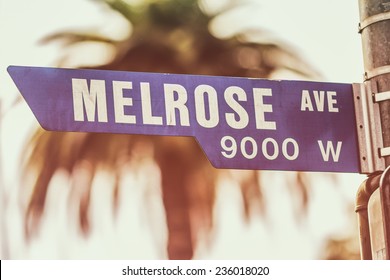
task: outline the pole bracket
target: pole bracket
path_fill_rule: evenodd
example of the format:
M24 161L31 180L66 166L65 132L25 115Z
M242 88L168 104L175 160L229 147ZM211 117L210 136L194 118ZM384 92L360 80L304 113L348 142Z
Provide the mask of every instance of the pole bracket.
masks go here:
M374 94L374 100L376 103L388 100L390 100L390 91L385 91L387 92L382 92Z
M377 103L385 101L390 100L390 91L387 91L383 92L379 92L374 94L374 102ZM381 147L379 151L380 157L385 157L390 156L390 147L383 147L382 149Z
M375 23L388 20L390 19L390 11L389 11L387 12L386 12L374 15L369 17L365 19L359 23L358 32L361 33L367 27Z
M367 82L358 84L359 83L353 84L353 90L355 109L356 126L358 139L361 173L370 174L379 171L383 171L385 168L385 163L384 159L381 155L381 149L383 146L382 133L379 109L379 104L374 102L375 91L377 93L376 84L368 81ZM388 150L384 150L385 153Z
M381 157L385 157L390 156L390 147L383 147L385 148L381 148L380 151L380 155Z
M378 67L368 71L366 71L364 75L365 81L370 80L370 79L381 75L390 74L390 65L386 65L384 66Z

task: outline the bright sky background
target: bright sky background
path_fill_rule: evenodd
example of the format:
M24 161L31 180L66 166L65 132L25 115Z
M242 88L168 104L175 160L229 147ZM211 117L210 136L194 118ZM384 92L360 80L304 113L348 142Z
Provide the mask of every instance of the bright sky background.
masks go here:
M87 27L99 27L108 35L119 38L126 34L123 30L124 22L120 20L107 21L104 11L91 1L83 0L0 0L0 111L7 112L3 120L0 120L1 158L0 166L4 179L3 186L6 191L7 212L1 211L6 219L1 219L7 226L12 258L126 258L143 259L164 258L163 248L164 230L156 237L163 224L151 224L142 209L142 192L138 187L129 191L122 203L122 211L115 225L107 212L102 211L108 202L104 200L104 188L96 186L96 202L92 207L95 211L94 219L100 220L100 227L87 242L78 237L76 229L69 227L66 219L65 190L55 186L50 194L49 212L40 237L29 247L24 244L20 208L21 202L16 191L17 187L21 148L30 133L37 125L34 117L23 102L8 112L12 102L18 96L18 92L6 71L7 65L25 65L46 66L55 65L60 45L40 46L36 42L48 33L68 28ZM286 186L287 182L276 172L268 172L267 184L272 186L264 193L269 201L269 215L267 221L255 220L248 226L241 221L237 189L227 184L221 188L216 208L217 224L215 241L210 252L199 248L196 258L237 259L318 259L321 239L332 234L342 235L350 233L349 220L354 219L354 213L346 216L347 205L353 203L357 188L364 178L359 175L338 174L339 182L338 189L329 178L316 173L311 176L314 185L307 221L297 225L292 212L291 198ZM251 9L252 17L239 18L239 13L230 15L232 22L244 24L257 24L269 31L269 40L280 40L290 45L323 73L325 81L349 83L362 81L363 69L360 36L357 32L358 18L358 1L283 0L276 1L252 0L258 4L259 9ZM217 30L223 35L228 35L238 24L234 24L228 28ZM157 197L151 197L157 210L162 207ZM103 175L98 181L103 185L109 179ZM117 246L126 248L126 254L116 251ZM72 242L61 242L70 236L74 237ZM66 180L59 174L55 180ZM130 184L136 180L129 175ZM152 163L148 168L155 168Z

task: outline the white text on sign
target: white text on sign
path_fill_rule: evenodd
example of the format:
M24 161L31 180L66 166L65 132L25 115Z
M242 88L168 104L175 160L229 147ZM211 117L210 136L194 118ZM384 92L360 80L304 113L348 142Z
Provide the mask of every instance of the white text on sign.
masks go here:
M112 81L112 88L115 122L125 124L135 124L139 122L135 114L125 114L125 108L135 107L134 101L140 101L140 106L142 113L142 124L150 125L185 126L191 126L189 107L187 106L188 92L182 85L169 83L163 84L162 90L164 98L165 118L153 114L152 105L152 97L149 82L143 82L139 83L139 92L135 92L132 81ZM259 153L267 160L274 160L281 156L290 161L296 160L299 156L299 145L297 141L290 137L279 143L274 139L269 137L264 139L259 145L253 137L245 137L238 141L231 136L224 136L220 142L224 158L233 159L239 151L244 158L251 160L257 157ZM108 116L106 84L104 80L90 79L92 80L72 78L72 85L74 116L75 121L81 121L95 122L97 117L97 122L108 122ZM213 128L219 125L220 121L218 94L214 87L204 84L200 84L194 89L193 95L195 102L195 115L197 123L204 128ZM225 112L224 116L227 125L231 128L239 130L247 127L250 119L248 112L245 108L248 100L248 96L245 90L237 86L228 86L223 93L223 99L226 104L233 112ZM327 109L328 112L335 113L339 112L337 105L337 93L333 91L302 90L301 96L300 111L323 112ZM272 98L272 88L252 88L255 124L258 130L277 130L277 125L270 116L273 112L273 105L265 102L264 97ZM325 163L331 160L338 162L343 142L338 141L335 148L330 140L324 144L322 140L317 140L318 148Z
M134 93L133 97L123 95L125 91L131 91L133 88L132 82L124 81L112 81L115 118L115 123L135 124L139 122L134 114L125 114L125 107L131 107L135 105L133 100L141 100L142 124L175 126L179 124L181 126L190 126L189 108L187 107L188 96L187 90L180 84L164 84L163 89L163 93L165 101L165 120L160 116L154 116L152 110L152 105L150 88L150 84L146 82L140 83L140 93ZM88 122L94 122L96 118L96 109L97 111L97 122L108 122L106 91L106 85L104 80L90 80L90 86L86 79L72 79L72 83L74 116L74 121L85 121L84 112ZM196 87L194 91L195 107L195 115L198 124L205 128L215 128L219 123L219 108L217 95L217 91L211 86L202 84ZM247 94L242 88L235 86L230 86L225 89L224 93L224 100L228 106L233 112L227 112L224 114L226 123L233 129L242 129L247 127L249 123L249 115L242 103L248 101ZM276 125L275 121L267 120L265 115L274 111L272 105L264 102L264 96L272 97L272 90L267 88L253 88L254 108L254 116L256 123L256 128L260 130L276 130ZM180 120L175 119L177 111Z

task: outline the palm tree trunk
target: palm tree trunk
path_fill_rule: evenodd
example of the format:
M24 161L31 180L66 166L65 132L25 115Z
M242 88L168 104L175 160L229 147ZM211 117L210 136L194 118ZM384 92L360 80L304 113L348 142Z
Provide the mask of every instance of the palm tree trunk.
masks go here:
M190 214L190 206L187 188L188 183L188 174L191 174L192 167L188 158L174 145L166 145L165 149L161 149L156 156L156 160L161 170L162 197L165 210L168 231L167 250L169 259L191 259L194 253Z

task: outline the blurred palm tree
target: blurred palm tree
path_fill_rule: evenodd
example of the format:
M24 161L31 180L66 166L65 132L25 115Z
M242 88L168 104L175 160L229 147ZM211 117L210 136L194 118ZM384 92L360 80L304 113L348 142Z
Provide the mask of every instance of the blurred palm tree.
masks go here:
M351 222L346 225L344 230L338 233L330 234L323 243L320 252L320 258L327 260L357 260L361 259L360 254L360 242L358 232L355 230L359 228L357 219L356 218L356 213L354 212L355 204L347 201L344 205L345 205L346 214L348 218Z
M361 260L359 245L359 240L356 235L351 235L344 238L331 237L327 239L321 254L321 259L332 260Z
M101 170L108 170L115 178L113 189L113 206L117 207L122 177L128 162L135 162L133 168L141 164L144 158L152 157L161 171L161 190L168 232L167 251L169 259L188 259L192 258L200 236L210 236L213 225L213 207L215 199L218 176L225 175L236 181L240 187L244 209L244 219L249 219L255 210L264 214L265 205L258 171L247 171L235 172L215 170L210 164L194 139L183 137L163 137L155 136L49 132L38 130L26 148L26 157L25 174L36 174L36 179L26 211L26 236L30 237L36 230L43 212L50 181L58 170L66 170L72 179L72 193L78 204L79 218L82 231L87 234L91 228L88 215L93 177ZM115 48L115 55L110 62L92 68L116 70L251 77L268 77L276 71L285 69L299 76L310 78L318 78L318 73L287 47L280 44L260 41L264 32L258 28L248 28L238 31L227 38L221 38L211 32L209 27L215 18L221 17L249 3L233 0L227 1L217 12L209 13L202 2L194 0L147 0L143 1L105 0L104 4L124 17L132 28L131 34L125 40L117 41L93 32L62 32L50 35L43 40L44 44L59 39L69 47L80 43L93 42L108 45ZM298 189L300 207L304 208L308 200L306 179L304 173L296 173L294 187ZM58 66L67 66L72 54L66 54L60 58ZM143 176L159 176L152 174L143 174ZM84 68L92 66L80 65Z

